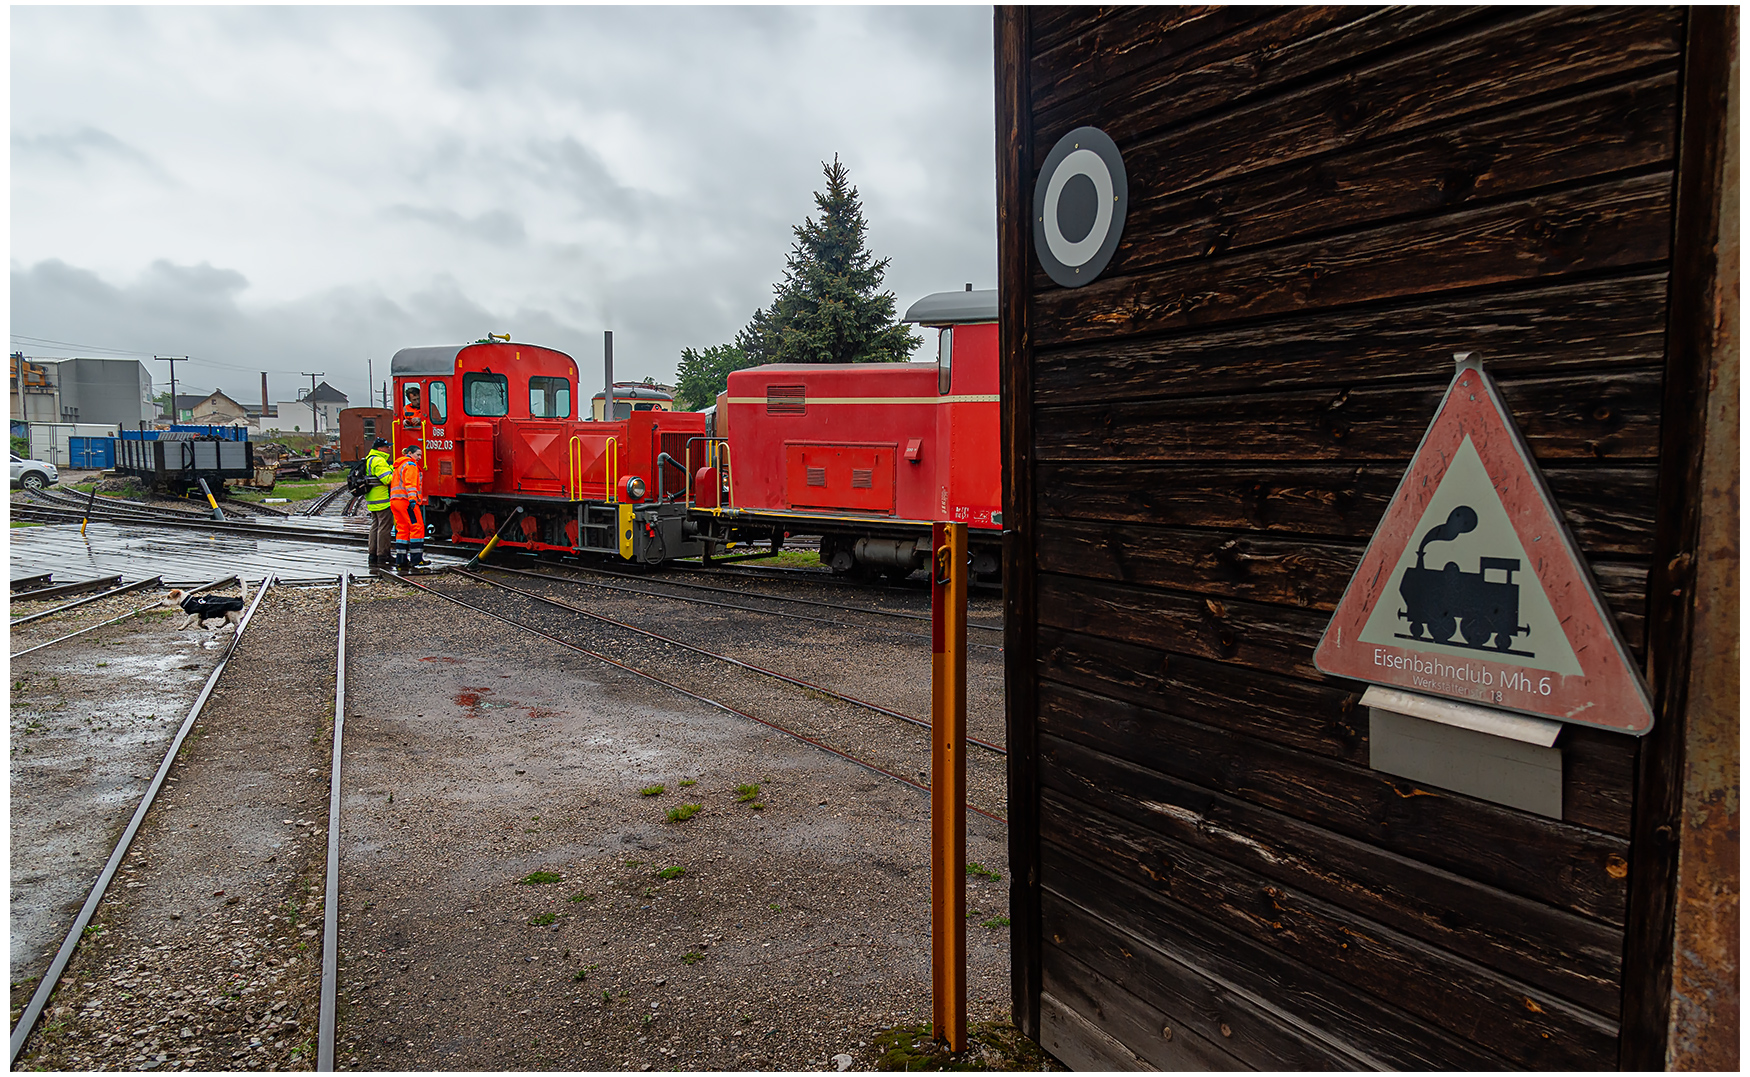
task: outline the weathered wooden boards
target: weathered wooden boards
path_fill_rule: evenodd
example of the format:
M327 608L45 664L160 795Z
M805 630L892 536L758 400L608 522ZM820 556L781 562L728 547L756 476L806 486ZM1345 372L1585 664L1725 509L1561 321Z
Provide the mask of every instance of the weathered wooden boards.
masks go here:
M1107 1064L1218 1068L1615 1068L1619 1058L1638 742L1594 729L1564 732L1564 818L1549 819L1370 771L1359 685L1319 675L1311 652L1450 380L1453 351L1480 351L1496 378L1638 661L1646 661L1647 578L1656 543L1685 11L1668 9L1070 8L998 12L999 227L1008 465L1011 797L1017 884L1016 1014L1082 1060L1117 1042ZM1129 215L1117 253L1098 281L1074 290L1054 286L1028 251L1032 179L1056 139L1085 123L1116 139L1129 177Z

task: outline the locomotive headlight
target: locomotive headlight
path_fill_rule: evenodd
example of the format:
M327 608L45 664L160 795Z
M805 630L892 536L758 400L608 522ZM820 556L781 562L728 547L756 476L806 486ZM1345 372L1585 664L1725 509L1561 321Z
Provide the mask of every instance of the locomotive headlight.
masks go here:
M647 490L647 485L641 477L634 476L625 480L623 487L626 500L633 501L642 500Z

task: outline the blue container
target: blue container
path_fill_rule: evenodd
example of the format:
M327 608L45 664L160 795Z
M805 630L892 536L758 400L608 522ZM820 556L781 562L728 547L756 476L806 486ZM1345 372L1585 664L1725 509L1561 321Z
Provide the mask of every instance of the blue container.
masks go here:
M69 437L69 467L75 469L110 469L114 467L115 457L115 439L106 437L76 437Z

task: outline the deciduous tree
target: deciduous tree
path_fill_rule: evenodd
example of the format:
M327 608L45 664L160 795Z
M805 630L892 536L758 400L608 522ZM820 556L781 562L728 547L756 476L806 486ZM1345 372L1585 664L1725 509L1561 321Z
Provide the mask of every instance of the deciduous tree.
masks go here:
M683 349L677 375L676 405L680 410L697 411L710 406L718 394L726 389L727 378L731 372L753 364L741 349L733 345L715 345L700 351L690 348Z

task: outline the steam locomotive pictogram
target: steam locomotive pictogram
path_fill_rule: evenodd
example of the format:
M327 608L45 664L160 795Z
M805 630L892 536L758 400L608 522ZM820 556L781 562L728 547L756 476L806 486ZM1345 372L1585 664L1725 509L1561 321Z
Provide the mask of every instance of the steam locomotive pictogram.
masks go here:
M1409 634L1397 634L1399 638L1426 640L1485 651L1493 638L1492 650L1530 657L1532 652L1510 650L1516 634L1529 634L1529 626L1519 625L1519 588L1512 575L1522 567L1518 559L1481 556L1477 573L1462 572L1456 562L1449 562L1439 571L1424 566L1424 551L1431 542L1450 541L1477 528L1478 518L1474 508L1460 505L1451 512L1445 524L1429 529L1418 548L1416 565L1405 571L1399 588L1406 607L1398 616L1409 624ZM1486 579L1490 571L1502 571L1505 580L1499 582ZM1454 640L1455 632L1463 641Z

